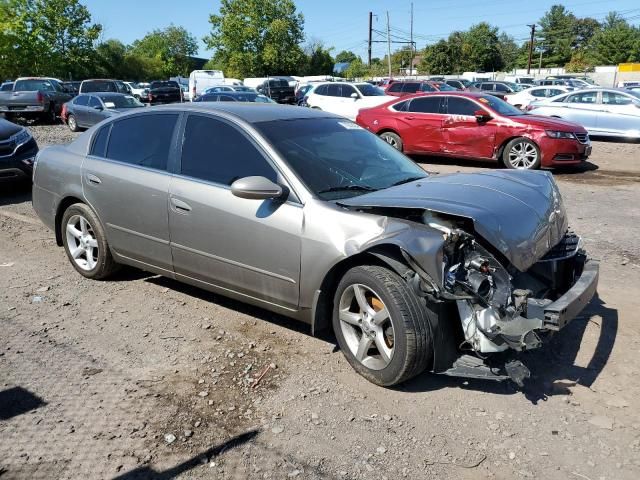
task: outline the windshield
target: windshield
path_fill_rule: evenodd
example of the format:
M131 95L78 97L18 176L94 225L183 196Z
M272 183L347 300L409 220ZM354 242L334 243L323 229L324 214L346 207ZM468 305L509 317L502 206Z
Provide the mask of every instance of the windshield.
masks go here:
M383 90L377 87L372 86L371 84L365 83L360 84L355 84L356 88L360 91L363 96L384 96L385 94Z
M629 91L625 92L635 97L640 100L640 91L634 89L634 90Z
M254 125L270 142L313 194L327 201L349 198L372 191L383 189L412 180L427 177L426 172L404 155L376 136L347 120L331 118L310 118L259 122Z
M524 114L522 111L506 102L492 95L483 95L477 98L480 102L486 105L493 110L501 115L506 116L516 116Z
M128 95L99 95L100 98L104 104L106 108L113 109L136 108L145 106L133 97Z

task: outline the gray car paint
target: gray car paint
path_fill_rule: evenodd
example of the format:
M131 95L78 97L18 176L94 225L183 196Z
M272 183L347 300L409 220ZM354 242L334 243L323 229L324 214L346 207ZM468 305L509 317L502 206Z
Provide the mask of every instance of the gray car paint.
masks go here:
M497 174L454 175L437 177L334 204L315 198L296 177L267 141L252 128L252 122L282 118L341 118L327 113L292 106L223 104L154 107L155 111L196 112L223 117L245 131L262 147L280 173L283 182L291 191L290 201L240 199L231 195L230 189L169 174L158 173L158 177L112 161L87 157L95 127L67 146L50 147L41 152L34 179L33 206L47 227L54 228L65 206L75 201L87 202L105 223L122 228L107 227L107 237L117 261L172 277L312 323L324 280L330 271L344 260L382 246L394 246L407 252L434 280L441 281L443 234L423 224L391 216L359 211L360 207L374 206L429 208L473 219L476 230L522 269L544 254L544 246L554 242L566 226L565 212L556 189L548 174L536 172ZM108 191L98 196L88 188L85 176L91 173L131 182L117 186L108 181ZM188 203L192 212L180 213L170 206L169 197ZM148 183L160 197L152 200L133 189ZM167 241L173 255L172 265L167 265ZM169 216L169 234L162 213Z

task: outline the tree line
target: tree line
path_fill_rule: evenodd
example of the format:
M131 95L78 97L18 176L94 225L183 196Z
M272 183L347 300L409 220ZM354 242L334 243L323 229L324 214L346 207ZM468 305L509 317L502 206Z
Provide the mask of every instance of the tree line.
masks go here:
M183 27L172 25L152 31L128 45L116 39L103 39L103 27L92 20L89 10L78 0L0 0L0 75L2 79L26 75L45 75L68 79L99 77L146 80L178 75L187 76L194 67L194 56L198 51L198 40ZM222 69L228 77L240 78L290 74L305 75L331 75L336 63L349 63L342 76L352 78L387 75L388 58L374 58L368 66L358 55L347 50L337 53L318 39L305 40L303 15L298 11L293 0L222 0L218 11L209 16L210 32L202 41L214 54L204 68ZM565 67L570 71L588 71L595 65L640 61L640 30L614 11L601 22L595 19L578 17L561 5L555 5L539 19L535 40L535 67L541 55L543 67ZM527 66L529 42L518 44L514 38L484 21L464 31L453 32L448 37L414 52L406 46L390 54L393 73L409 68L413 57L420 59L418 69L421 73L446 74L468 71L500 71Z

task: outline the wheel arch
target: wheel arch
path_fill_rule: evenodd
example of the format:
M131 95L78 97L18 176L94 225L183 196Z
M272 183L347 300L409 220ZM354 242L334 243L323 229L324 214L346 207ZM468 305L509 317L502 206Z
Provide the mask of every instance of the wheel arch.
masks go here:
M496 149L495 158L498 162L502 162L502 156L505 148L508 143L513 140L519 138L524 138L533 142L540 151L542 151L538 142L534 137L526 135L512 135L505 138Z
M55 232L56 244L59 246L63 246L62 231L61 226L64 213L71 205L79 203L86 205L86 202L79 198L71 195L62 199L57 208L55 216L54 230Z

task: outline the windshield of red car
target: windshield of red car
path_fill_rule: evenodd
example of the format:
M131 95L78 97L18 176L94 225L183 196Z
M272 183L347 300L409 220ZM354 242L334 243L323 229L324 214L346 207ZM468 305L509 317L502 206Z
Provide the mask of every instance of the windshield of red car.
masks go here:
M296 118L288 120L279 120L255 123L254 127L262 133L311 192L321 198L328 201L348 198L426 177L426 172L407 157L378 137L346 119L328 118Z
M483 95L477 98L480 102L486 105L493 110L503 116L516 116L523 115L522 111L506 102L494 96L490 95Z

